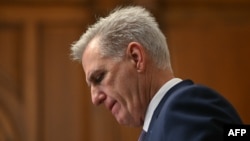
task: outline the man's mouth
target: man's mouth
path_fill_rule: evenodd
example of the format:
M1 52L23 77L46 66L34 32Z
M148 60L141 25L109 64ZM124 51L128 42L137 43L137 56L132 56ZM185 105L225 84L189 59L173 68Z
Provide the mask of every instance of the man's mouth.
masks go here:
M117 112L117 107L116 109L117 105L116 107L117 101L112 101L109 106L108 108L111 112L113 115Z

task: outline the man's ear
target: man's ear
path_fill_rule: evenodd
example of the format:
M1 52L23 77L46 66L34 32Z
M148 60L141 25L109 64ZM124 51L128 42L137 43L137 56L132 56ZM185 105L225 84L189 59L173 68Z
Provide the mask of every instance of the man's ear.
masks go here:
M144 71L145 67L145 65L146 61L145 63L146 58L145 60L146 55L145 54L145 50L141 44L137 42L133 42L129 43L129 44L127 48L127 52L126 52L130 60L134 63L136 68L138 72L140 72Z

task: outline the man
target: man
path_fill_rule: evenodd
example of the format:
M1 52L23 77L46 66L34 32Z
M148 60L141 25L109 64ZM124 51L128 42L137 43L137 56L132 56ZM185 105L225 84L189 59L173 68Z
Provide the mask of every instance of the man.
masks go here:
M99 20L87 30L77 42L73 44L71 48L73 58L81 62L86 76L86 81L91 89L92 104L99 105L103 104L113 115L120 124L132 126L143 126L143 131L140 140L149 141L199 141L222 140L223 136L223 125L228 124L237 124L241 123L241 119L230 103L216 92L204 86L194 84L191 80L182 80L174 76L171 66L169 53L165 37L159 28L153 16L144 8L137 6L132 6L116 9L108 16Z

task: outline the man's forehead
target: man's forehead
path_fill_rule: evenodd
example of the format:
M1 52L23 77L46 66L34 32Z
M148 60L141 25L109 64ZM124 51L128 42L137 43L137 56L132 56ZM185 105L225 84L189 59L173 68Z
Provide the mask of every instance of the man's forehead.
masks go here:
M84 52L83 51L83 56L86 52L90 52L91 50L91 52L95 51L99 52L99 37L96 37L92 39L87 45Z
M87 71L85 70L91 66L91 65L95 65L94 64L100 55L98 43L97 39L93 38L95 39L92 39L88 45L86 47L82 55L82 65L85 72Z
M95 56L96 57L100 56L99 45L99 39L97 38L93 38L88 44L85 49L82 55L82 62L84 63L89 61L89 58L94 59ZM92 56L93 58L91 58Z

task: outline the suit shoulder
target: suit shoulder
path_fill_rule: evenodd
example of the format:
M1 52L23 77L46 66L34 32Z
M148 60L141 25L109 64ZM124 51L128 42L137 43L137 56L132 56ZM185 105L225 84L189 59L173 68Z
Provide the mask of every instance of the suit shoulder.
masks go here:
M172 98L178 98L176 97L181 98L181 97L185 98L190 98L188 97L196 98L194 97L198 98L200 97L201 98L213 98L215 97L224 99L224 97L216 91L215 90L204 85L196 84L183 85L179 84L182 86L179 86L177 85L174 91L172 91L169 98L171 99Z

